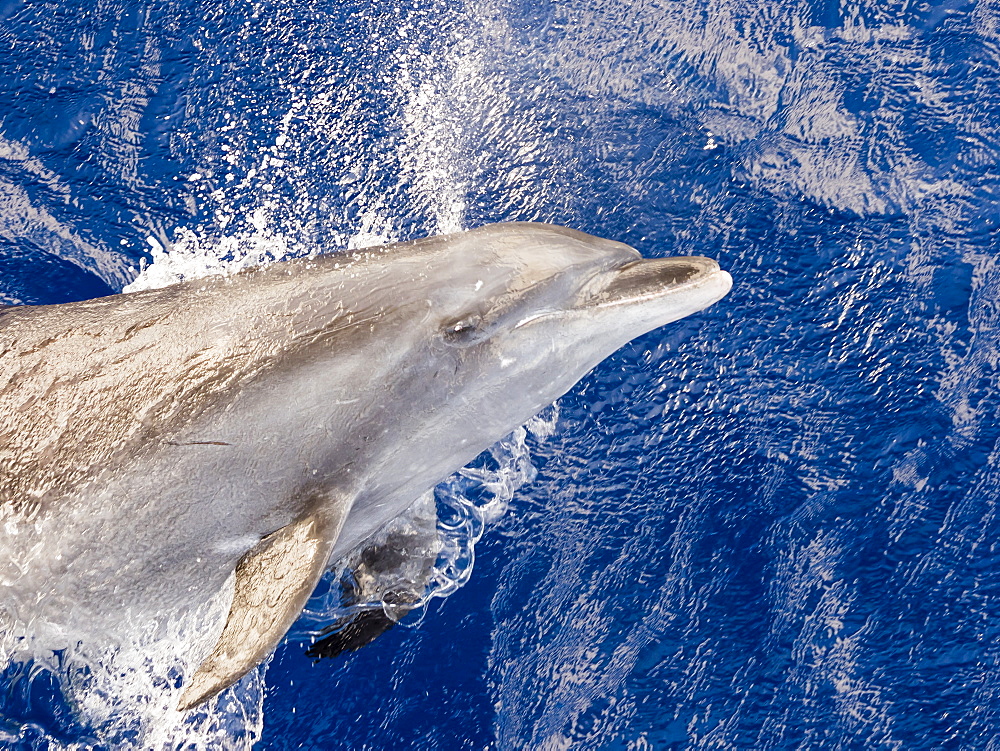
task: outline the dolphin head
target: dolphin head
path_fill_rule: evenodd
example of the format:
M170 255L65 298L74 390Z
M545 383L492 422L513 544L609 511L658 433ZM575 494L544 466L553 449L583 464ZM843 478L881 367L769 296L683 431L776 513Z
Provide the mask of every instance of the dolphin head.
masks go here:
M342 482L348 465L356 499L334 555L345 553L427 490L566 393L593 367L633 338L709 306L727 293L733 281L713 260L697 257L646 259L629 246L562 227L530 223L508 223L351 254L317 260L308 299L316 312L307 319L337 332L332 339L303 328L310 353L298 378L284 377L279 406L267 410L272 427L278 414L291 414L285 405L298 405L298 425L282 432L295 435L296 452L313 440L311 466L321 466L319 476ZM330 434L366 437L363 442L329 442ZM307 284L307 275L295 275L296 291ZM287 280L289 274L273 267L265 272ZM356 469L358 456L366 456L363 472ZM323 316L333 303L344 307Z
M559 397L596 364L635 337L706 308L728 294L733 280L714 260L702 257L677 257L646 259L629 246L560 227L536 224L506 224L471 232L448 245L447 267L450 283L436 288L435 296L440 342L462 352L461 366L478 372L467 374L475 383L494 382L496 387L482 393L506 393L505 406L519 394L526 396L525 411L533 413Z

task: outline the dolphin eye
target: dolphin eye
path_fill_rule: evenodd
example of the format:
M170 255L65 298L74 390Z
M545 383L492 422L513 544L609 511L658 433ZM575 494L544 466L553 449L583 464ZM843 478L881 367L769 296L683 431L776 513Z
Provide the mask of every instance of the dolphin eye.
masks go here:
M448 345L460 347L471 345L484 338L484 332L481 326L481 316L476 315L460 319L446 325L443 330L443 338Z

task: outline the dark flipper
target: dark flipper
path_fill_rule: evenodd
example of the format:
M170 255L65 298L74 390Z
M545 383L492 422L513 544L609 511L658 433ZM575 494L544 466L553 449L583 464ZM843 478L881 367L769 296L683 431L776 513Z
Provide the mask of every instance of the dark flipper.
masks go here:
M342 619L323 631L326 635L307 648L306 655L316 660L335 657L346 651L355 651L368 644L395 625L396 621L391 618L381 609L364 610L352 618Z
M429 578L438 554L437 517L432 496L417 501L408 514L401 517L340 563L342 595L341 603L346 606L359 606L363 608L359 612L337 620L319 633L320 638L306 650L306 654L316 660L335 657L344 652L354 651L366 645L388 630L424 600Z

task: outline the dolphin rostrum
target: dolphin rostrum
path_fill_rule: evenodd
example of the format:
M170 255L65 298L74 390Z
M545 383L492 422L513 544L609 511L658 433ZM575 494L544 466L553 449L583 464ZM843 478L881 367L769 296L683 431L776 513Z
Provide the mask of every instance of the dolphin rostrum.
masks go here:
M112 630L121 613L159 613L189 606L192 590L219 592L230 578L235 582L229 613L215 647L185 684L179 708L190 708L225 689L265 658L294 622L328 563L351 551L409 507L417 498L570 389L589 370L632 338L712 305L729 291L732 279L715 261L698 256L646 260L625 245L556 226L514 223L361 251L277 263L234 275L189 281L165 288L68 304L0 309L0 600L32 601L34 627L75 634Z

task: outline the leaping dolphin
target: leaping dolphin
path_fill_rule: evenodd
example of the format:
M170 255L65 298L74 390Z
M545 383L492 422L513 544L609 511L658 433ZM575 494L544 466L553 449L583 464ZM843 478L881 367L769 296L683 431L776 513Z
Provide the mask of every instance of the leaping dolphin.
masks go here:
M166 288L67 304L0 309L0 552L0 598L34 598L37 620L63 630L110 629L118 612L155 612L184 607L194 587L217 593L234 574L235 588L227 620L214 649L186 683L179 708L191 708L234 683L272 650L293 623L327 565L358 546L428 490L559 397L604 358L638 335L701 310L725 296L733 281L714 261L700 256L645 260L629 246L551 225L516 223L354 252L278 263L234 275L189 281Z

